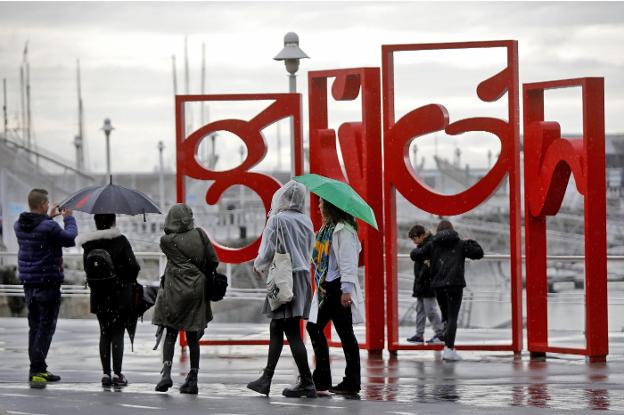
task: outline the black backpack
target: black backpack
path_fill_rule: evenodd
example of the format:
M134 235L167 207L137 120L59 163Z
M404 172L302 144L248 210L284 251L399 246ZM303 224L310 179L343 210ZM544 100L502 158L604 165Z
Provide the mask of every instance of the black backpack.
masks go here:
M117 278L114 268L111 256L109 252L103 249L94 249L87 254L84 266L89 286L97 285L99 283Z

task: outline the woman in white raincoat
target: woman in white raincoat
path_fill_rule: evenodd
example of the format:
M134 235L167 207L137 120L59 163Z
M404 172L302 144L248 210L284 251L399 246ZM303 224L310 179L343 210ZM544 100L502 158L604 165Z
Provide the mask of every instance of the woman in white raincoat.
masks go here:
M291 301L272 311L267 299L262 312L271 319L270 328L270 341L267 365L259 379L249 383L247 387L261 394L268 395L273 374L281 353L285 334L299 371L299 381L294 387L284 389L282 395L289 397L316 397L316 392L308 364L306 347L301 338L300 329L300 320L308 318L311 302L310 261L314 240L314 230L310 219L304 212L306 189L302 184L290 180L274 194L268 220L263 233L258 255L254 262L254 272L265 276L276 252L289 253L292 264L293 292L294 296Z
M312 261L317 288L312 303L307 330L310 336L316 357L316 367L313 377L318 394L336 393L353 395L359 393L361 384L359 348L353 329L353 324L364 322L364 310L363 299L358 279L358 259L361 246L357 234L357 223L353 217L325 200L320 199L319 206L323 220L323 224L316 237ZM337 386L332 386L328 344L323 331L330 320L340 338L346 361L345 377Z

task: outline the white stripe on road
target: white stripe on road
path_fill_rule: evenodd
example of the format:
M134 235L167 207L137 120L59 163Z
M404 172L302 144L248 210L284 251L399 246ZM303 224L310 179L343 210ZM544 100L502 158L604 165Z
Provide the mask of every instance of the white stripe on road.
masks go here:
M304 407L320 408L331 409L345 409L345 407L337 406L328 406L322 405L304 404L293 403L279 402L269 402L273 405L295 406Z
M48 414L32 413L16 411L7 410L6 412L9 414L20 415L46 415Z
M120 406L124 407L142 409L146 409L161 410L165 408L159 407L146 406L140 405L124 404L120 404Z

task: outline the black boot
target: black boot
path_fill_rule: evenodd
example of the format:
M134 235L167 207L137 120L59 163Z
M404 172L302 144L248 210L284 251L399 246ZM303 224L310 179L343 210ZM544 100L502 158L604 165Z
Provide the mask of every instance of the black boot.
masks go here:
M309 398L313 398L317 397L316 389L310 372L306 373L307 374L300 375L298 382L294 387L290 388L285 388L282 393L283 396L288 397L301 397L305 396Z
M251 382L247 384L247 388L248 388L256 392L267 396L269 395L271 383L274 372L275 371L265 368L261 377L256 380Z
M162 376L161 379L156 386L154 390L161 392L166 392L169 388L173 386L173 383L171 377L171 363L172 362L168 361L163 362L163 367L161 371Z
M188 374L184 383L180 388L180 393L187 394L198 394L197 377L198 373L198 369L194 369L192 368Z

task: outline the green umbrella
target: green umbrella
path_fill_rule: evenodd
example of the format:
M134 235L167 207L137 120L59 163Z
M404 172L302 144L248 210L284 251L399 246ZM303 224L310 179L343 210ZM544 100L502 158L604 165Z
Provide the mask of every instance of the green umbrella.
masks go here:
M369 224L373 227L378 230L377 224L373 210L352 187L345 183L339 181L315 174L305 174L305 175L294 177L294 180L305 185L308 190L337 207Z

